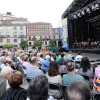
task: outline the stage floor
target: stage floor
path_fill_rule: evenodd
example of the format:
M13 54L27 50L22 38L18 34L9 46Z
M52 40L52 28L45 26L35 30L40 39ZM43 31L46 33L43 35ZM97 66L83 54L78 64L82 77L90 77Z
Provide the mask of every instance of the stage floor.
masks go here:
M100 54L96 54L88 53L82 53L80 54L84 57L88 57L90 59L88 60L93 60L100 59ZM77 56L78 53L71 53L75 56ZM66 54L68 54L67 52Z

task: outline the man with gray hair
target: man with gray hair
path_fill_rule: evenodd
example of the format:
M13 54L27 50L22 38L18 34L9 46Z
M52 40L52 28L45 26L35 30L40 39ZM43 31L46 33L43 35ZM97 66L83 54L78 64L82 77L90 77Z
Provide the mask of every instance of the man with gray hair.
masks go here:
M13 69L11 67L7 66L7 67L2 68L0 75L0 100L2 100L2 98L3 98L6 91L9 87L8 82L8 78L11 76L9 75L13 73Z
M27 79L31 80L33 78L40 74L43 74L43 71L39 69L38 65L39 63L38 58L33 58L31 61L32 68L31 66L26 72Z

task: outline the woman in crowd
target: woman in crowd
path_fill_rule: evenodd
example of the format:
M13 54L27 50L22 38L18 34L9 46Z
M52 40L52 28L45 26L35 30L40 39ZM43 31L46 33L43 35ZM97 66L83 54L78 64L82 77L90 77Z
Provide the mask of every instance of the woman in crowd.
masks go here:
M37 76L33 79L31 81L29 84L28 93L29 98L26 99L28 100L54 100L53 97L49 96L48 93L48 80L45 75L44 75L40 74L42 75Z
M98 76L99 78L100 72L100 65L94 65L94 75L93 82L95 82L95 80Z
M29 60L28 56L24 56L23 60L24 62L23 61L24 70L24 74L26 74L26 70L30 68L31 66L30 62L29 64Z
M52 83L62 84L62 79L58 69L58 65L56 61L51 61L49 67L48 72L46 74L47 77L49 82ZM51 90L50 88L49 93L49 94L55 98L61 97L60 96L60 91L58 90Z
M87 57L83 57L81 61L80 69L79 69L78 73L82 75L86 75L90 77L93 77L93 69L90 65L89 59Z
M49 65L49 68L47 73L46 74L47 77L49 82L54 83L62 84L62 79L60 74L59 71L58 65L56 61L51 61Z
M2 100L26 100L27 98L27 91L24 89L20 87L23 83L23 75L19 72L15 72L15 73L11 75L11 76L8 80L9 85L11 86L7 91L5 94L4 99Z

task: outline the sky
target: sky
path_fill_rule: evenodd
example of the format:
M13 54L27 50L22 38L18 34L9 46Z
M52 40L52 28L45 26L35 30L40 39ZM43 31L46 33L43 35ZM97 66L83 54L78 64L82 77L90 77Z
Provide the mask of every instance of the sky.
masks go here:
M10 12L17 17L21 17L26 18L31 22L47 22L51 23L54 28L59 26L60 25L61 27L61 17L63 13L68 7L72 2L74 0L1 0L0 11L0 13L6 14L6 12Z

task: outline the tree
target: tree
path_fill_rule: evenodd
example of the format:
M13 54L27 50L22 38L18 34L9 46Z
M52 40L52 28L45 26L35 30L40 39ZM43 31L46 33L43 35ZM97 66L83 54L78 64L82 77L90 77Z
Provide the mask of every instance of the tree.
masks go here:
M9 48L7 49L15 47L15 45L10 45L6 44L2 46L4 47L2 48Z
M21 48L23 48L23 51L27 46L28 48L28 44L27 40L22 40L20 44Z
M43 41L35 40L34 43L34 47L42 47Z
M49 47L56 47L55 42L52 40L50 40L49 43Z

